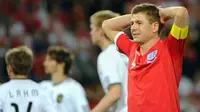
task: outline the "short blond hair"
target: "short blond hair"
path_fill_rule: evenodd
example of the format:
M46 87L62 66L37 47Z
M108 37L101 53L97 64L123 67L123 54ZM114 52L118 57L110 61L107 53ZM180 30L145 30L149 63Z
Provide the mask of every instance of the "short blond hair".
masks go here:
M90 21L94 23L93 24L97 27L101 27L104 20L110 19L116 17L120 15L120 14L113 12L109 10L101 10L103 11L99 11L95 13L90 17Z
M31 49L26 46L18 46L20 47L13 48L9 50L8 51L6 54L5 61L6 59L6 64L10 65L12 68L14 73L17 74L24 75L28 75L32 68L33 60L33 53Z

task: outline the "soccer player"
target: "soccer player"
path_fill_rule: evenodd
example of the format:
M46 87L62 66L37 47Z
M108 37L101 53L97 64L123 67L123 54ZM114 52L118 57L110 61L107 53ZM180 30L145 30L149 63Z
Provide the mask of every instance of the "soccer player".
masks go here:
M121 54L117 51L115 46L111 40L110 41L108 37L106 37L104 32L102 28L101 28L103 21L111 18L119 16L119 14L113 12L108 10L105 10L97 12L91 16L90 21L91 23L90 28L91 26L91 31L92 43L99 46L102 50L103 51L99 54L97 62L98 72L99 77L105 93L105 95L97 105L92 111L93 112L107 112L105 111L114 112L126 112L126 108L127 102L126 104L127 94L127 77L128 73L127 68L128 58L123 54Z
M22 47L17 47L9 50L6 55L7 71L9 76L11 80L8 82L0 86L0 112L56 112L55 107L52 100L46 92L42 90L41 86L37 83L27 79L27 77L32 68L33 59L33 55L31 50L28 47L24 46L20 46Z
M180 112L178 89L181 76L185 42L188 35L188 18L189 20L187 8L181 7L182 6L163 8L159 8L153 4L149 4L145 3L134 6L132 10L131 14L118 17L104 21L102 26L104 31L109 38L114 41L120 52L123 53L129 57L129 62L128 69L129 73L128 78L128 112ZM170 32L168 37L162 41L159 36L162 27L162 23L166 23L168 19L173 19L173 25ZM129 40L127 35L120 31L127 27L127 26L131 26L131 32L134 38L132 42Z
M55 46L57 47L50 47L48 50L48 52L46 58L44 62L45 71L46 73L51 75L51 81L43 81L41 84L42 86L48 90L53 98L54 102L56 103L56 107L59 112L88 112L90 111L88 103L85 92L82 86L76 81L68 76L73 62L73 58L71 53L66 49L63 47Z

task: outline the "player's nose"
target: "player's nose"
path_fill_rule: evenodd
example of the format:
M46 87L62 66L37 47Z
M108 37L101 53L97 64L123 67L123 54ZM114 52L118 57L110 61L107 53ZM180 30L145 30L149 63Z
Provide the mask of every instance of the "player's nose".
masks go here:
M138 28L139 27L135 24L134 24L132 25L131 26L131 31L135 32Z
M46 61L44 61L43 64L43 66L46 66Z

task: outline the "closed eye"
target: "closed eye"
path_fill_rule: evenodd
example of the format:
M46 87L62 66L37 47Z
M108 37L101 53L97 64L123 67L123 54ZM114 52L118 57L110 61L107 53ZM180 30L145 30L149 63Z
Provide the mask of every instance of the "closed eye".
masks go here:
M143 23L140 21L136 21L136 23L140 25L141 24Z
M130 25L133 25L135 23L132 21L131 20Z

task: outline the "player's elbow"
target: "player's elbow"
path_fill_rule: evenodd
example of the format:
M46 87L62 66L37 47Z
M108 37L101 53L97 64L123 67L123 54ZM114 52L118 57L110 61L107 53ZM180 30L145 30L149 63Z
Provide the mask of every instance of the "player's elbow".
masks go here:
M119 89L116 93L116 98L115 96L116 100L119 100L121 96L121 89Z
M122 92L121 93L122 90L121 85L114 85L114 87L113 87L109 90L112 96L113 100L117 101L118 100L120 99Z
M103 20L102 26L102 30L103 28L104 32L106 32L108 28L108 24L109 22L110 21L106 20L104 22Z
M182 18L188 18L189 17L188 10L184 7L180 7L178 11L177 12L176 16Z
M188 26L189 24L189 15L187 9L184 7L181 7L177 8L177 10L175 18L175 24L180 28L184 28Z
M188 15L188 11L187 8L183 7L181 7L180 12L185 15Z
M188 12L187 8L186 8L182 6L181 5L180 10L183 12L188 13Z

